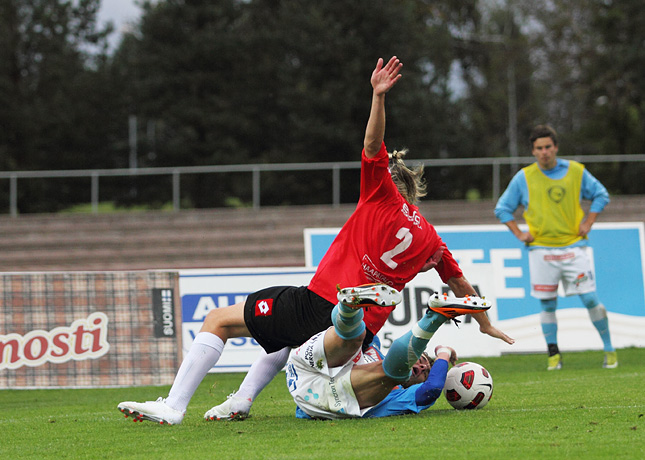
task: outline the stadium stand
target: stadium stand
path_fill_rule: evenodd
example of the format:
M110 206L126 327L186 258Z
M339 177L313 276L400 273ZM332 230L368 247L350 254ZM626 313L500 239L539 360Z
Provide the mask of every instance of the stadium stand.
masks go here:
M0 216L0 272L47 271L73 271L247 267L304 266L304 246L303 229L308 228L341 227L356 206L352 204L334 208L328 205L292 207L270 207L258 209L229 209L187 210L176 212L144 212L97 214L40 214L12 217L8 215ZM435 225L498 224L493 214L494 202L485 200L472 202L460 201L424 201L420 207L425 217ZM612 197L612 202L600 217L598 222L633 222L645 220L645 197L639 196Z

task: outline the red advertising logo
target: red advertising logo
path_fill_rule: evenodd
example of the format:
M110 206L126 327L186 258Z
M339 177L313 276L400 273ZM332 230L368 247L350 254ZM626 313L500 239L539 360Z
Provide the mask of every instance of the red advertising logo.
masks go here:
M37 367L47 362L62 363L71 360L77 360L96 359L106 354L109 350L110 346L107 340L108 322L108 316L100 311L91 314L85 319L80 319L73 322L70 327L57 327L48 332L43 330L30 331L23 336L13 333L5 335L0 335L0 370L5 368L14 369L24 366Z
M264 299L256 301L255 309L255 316L271 316L272 312L273 299Z

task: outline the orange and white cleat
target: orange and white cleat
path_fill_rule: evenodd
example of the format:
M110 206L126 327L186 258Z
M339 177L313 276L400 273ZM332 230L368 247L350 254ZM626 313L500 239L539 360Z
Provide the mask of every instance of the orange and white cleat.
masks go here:
M402 300L402 294L397 290L384 284L367 284L362 286L342 288L337 286L338 292L337 297L339 302L349 307L357 309L372 306L397 306Z
M484 299L477 296L456 297L446 294L434 293L430 298L428 302L428 308L433 311L439 313L448 318L453 319L458 316L468 314L476 314L487 310L492 307L492 303Z

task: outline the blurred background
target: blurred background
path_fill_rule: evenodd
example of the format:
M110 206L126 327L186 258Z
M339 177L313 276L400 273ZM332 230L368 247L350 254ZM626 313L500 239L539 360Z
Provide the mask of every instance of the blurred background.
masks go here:
M390 149L410 148L409 159L438 160L508 158L531 162L528 132L537 123L551 123L560 134L560 156L570 158L580 155L614 155L618 160L586 164L614 195L645 194L645 161L624 161L645 154L645 10L641 0L463 0L351 0L165 0L149 1L71 0L1 0L0 5L0 174L0 213L9 213L12 203L19 213L41 213L82 208L90 202L90 177L10 179L12 172L159 168L358 161L372 93L369 78L378 58L396 55L404 62L403 79L388 96L386 143ZM173 200L172 186L181 188L181 209L252 206L253 194L245 171L181 176L180 185L169 176L138 175L101 178L100 200L118 208L166 209ZM504 187L518 166L510 163L496 180L489 167L433 167L427 200L495 199L495 180ZM310 205L330 202L331 174L313 171L269 172L262 173L262 205ZM354 203L359 195L355 170L340 170L339 202Z

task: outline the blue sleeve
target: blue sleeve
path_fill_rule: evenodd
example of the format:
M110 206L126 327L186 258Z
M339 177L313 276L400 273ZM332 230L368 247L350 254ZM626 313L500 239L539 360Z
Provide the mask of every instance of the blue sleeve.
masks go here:
M444 360L437 360L431 369L428 379L424 383L413 385L405 389L401 388L397 388L391 391L386 398L363 415L364 418L381 417L414 413L418 413L432 406L441 394L444 386L448 368L448 363Z
M377 405L368 410L363 416L363 418L385 417L390 416L414 413L418 413L423 410L428 408L432 404L419 406L416 402L415 393L420 384L416 384L405 389L398 387L391 391L386 398Z
M514 220L513 212L522 204L525 208L528 206L528 188L525 176L523 170L520 170L512 179L504 192L497 202L494 212L496 217L503 223Z
M448 368L448 362L442 359L438 359L432 366L428 378L424 383L420 384L415 393L415 402L420 406L433 404L440 396L444 387Z
M598 180L585 168L583 174L581 189L581 199L591 200L590 211L600 213L609 202L610 201L609 194L607 190L602 183Z

